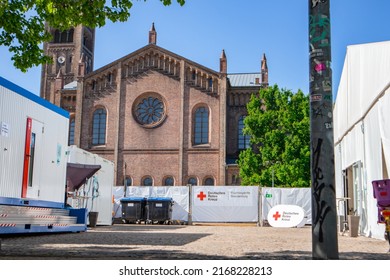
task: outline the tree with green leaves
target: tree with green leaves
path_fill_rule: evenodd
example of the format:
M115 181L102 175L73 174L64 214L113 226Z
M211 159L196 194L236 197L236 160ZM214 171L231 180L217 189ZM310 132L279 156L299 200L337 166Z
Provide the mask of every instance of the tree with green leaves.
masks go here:
M25 72L30 68L47 62L51 62L51 58L45 56L40 46L44 42L51 41L51 35L45 30L45 23L54 28L64 31L80 24L93 28L105 26L106 20L114 22L124 22L130 17L130 10L135 0L113 0L109 1L103 0L6 0L0 0L0 46L8 47L15 67ZM166 6L171 4L172 0L159 0ZM180 5L184 5L185 0L176 0Z
M251 136L251 141L252 147L241 152L239 156L238 164L240 168L240 175L243 185L253 185L283 187L310 187L310 126L309 97L299 90L295 95L289 90L279 89L277 85L259 90L259 94L252 95L250 102L247 105L248 114L244 121L244 133Z

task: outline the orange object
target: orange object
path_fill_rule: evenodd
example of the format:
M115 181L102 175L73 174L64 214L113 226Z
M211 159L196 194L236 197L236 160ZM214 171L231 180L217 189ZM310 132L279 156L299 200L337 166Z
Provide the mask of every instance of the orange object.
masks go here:
M381 215L382 213L382 216L386 218L390 218L390 210L382 210Z

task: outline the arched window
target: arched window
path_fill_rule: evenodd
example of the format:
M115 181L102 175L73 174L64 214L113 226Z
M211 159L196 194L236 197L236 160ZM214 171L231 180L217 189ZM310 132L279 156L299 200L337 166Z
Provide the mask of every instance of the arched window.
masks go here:
M71 43L73 42L74 30L72 27L71 29L62 31L58 30L58 29L54 31L54 43Z
M194 145L206 144L209 143L209 112L207 108L205 107L200 107L195 111L194 128Z
M68 144L70 145L74 145L75 123L75 118L73 118L70 120L69 131L69 135Z
M59 29L55 30L54 35L54 43L58 43L60 42L61 34L59 30L57 30Z
M245 116L240 116L238 123L238 148L239 150L243 150L249 148L250 146L250 136L248 135L244 135L243 131L244 127L244 122Z
M86 57L85 61L86 63L86 74L90 73L92 69L91 65L92 67L91 61L89 57Z
M112 84L113 80L113 76L112 73L109 73L107 76L107 82L108 84Z
M188 184L195 186L197 185L197 178L193 177L190 177L188 180Z
M153 186L153 179L149 176L147 176L143 178L142 181L142 186Z
M206 178L204 182L204 185L207 186L213 186L214 184L214 179L209 177L210 178Z
M62 43L66 43L67 41L68 33L69 32L65 30L65 32L64 30L61 34L61 37L60 42Z
M232 183L230 184L234 185L237 185L238 179L237 175L233 174L232 177Z
M92 91L96 91L97 87L97 82L94 80L91 85L91 87Z
M168 176L164 178L163 182L163 186L174 186L174 178L172 176Z
M103 145L105 144L106 132L106 113L105 109L101 108L94 111L93 116L92 137L92 145Z
M214 79L210 78L208 80L208 88L211 89L212 89L213 85L213 80Z
M130 176L126 176L125 181L125 185L128 186L132 186L132 180Z
M72 43L73 41L74 29L73 28L68 31L68 35L67 42Z

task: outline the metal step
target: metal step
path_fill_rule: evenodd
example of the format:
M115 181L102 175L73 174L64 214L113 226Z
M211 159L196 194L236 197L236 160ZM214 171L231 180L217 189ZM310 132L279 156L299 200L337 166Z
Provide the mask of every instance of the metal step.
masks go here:
M22 206L18 206L0 205L0 214L8 214L29 215L58 215L65 216L69 215L69 210L65 209L53 208L44 208L36 207Z
M66 226L77 223L77 217L69 216L69 210L67 209L34 207L26 206L18 206L0 205L0 227L8 226L23 225L53 225Z

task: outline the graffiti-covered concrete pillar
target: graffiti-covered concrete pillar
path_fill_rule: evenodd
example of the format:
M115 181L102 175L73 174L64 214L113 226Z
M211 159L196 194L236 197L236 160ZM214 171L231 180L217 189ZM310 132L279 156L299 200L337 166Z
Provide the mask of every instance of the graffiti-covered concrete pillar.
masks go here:
M330 0L309 0L309 22L310 72L310 99L311 161L312 201L312 249L313 259L338 259L337 213L336 208L334 165L333 125L332 104L333 100L332 93L331 49L330 30Z

